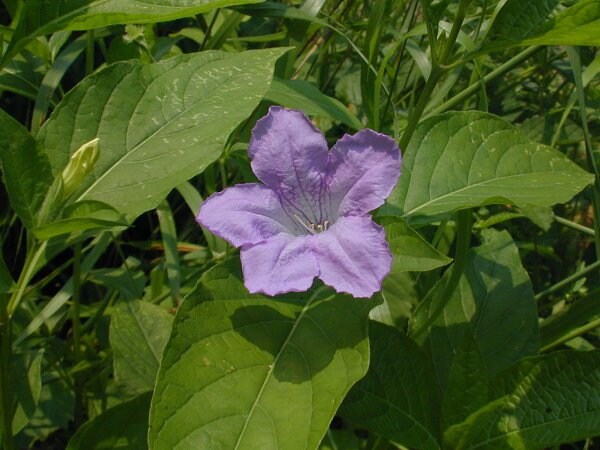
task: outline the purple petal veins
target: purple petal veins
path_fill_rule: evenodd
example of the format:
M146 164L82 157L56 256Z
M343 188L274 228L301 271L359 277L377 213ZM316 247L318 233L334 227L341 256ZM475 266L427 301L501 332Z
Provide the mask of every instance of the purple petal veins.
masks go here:
M380 206L391 192L399 177L401 164L400 152L395 142L387 136L367 129L352 135L344 135L329 152L326 140L302 112L272 106L266 116L259 120L253 130L248 150L253 170L262 183L240 184L213 195L205 201L196 220L215 234L240 247L245 284L249 291L275 295L286 292L308 290L316 276L339 292L346 292L358 297L369 297L380 289L382 281L391 268L392 259L383 229L372 221L369 212Z

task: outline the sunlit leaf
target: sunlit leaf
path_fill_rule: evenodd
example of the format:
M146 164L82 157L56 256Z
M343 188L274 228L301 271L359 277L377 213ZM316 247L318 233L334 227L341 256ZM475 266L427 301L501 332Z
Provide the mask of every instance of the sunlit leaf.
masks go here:
M441 214L472 207L497 203L513 203L517 205L547 206L567 201L593 181L593 175L586 172L561 153L547 146L533 142L508 122L487 113L473 111L469 112L452 112L432 117L419 124L404 155L402 173L399 183L382 210L383 214L407 216L414 220L432 221L432 215Z
M151 449L223 448L274 449L316 448L323 437L341 401L352 385L366 373L369 358L367 334L368 312L374 302L335 294L328 288L319 288L314 292L271 297L248 294L242 283L239 262L218 266L205 274L196 290L185 299L177 314L170 339L165 349L151 408L149 439Z
M285 50L271 49L232 54L212 51L178 57L154 64L143 64L137 61L114 64L85 79L66 96L41 130L39 138L47 150L53 173L60 173L66 165L70 155L86 142L99 137L99 157L91 174L85 178L73 196L73 201L90 200L101 201L111 206L131 220L144 212L157 206L170 190L185 180L199 173L219 156L229 135L254 109L268 88L275 61Z

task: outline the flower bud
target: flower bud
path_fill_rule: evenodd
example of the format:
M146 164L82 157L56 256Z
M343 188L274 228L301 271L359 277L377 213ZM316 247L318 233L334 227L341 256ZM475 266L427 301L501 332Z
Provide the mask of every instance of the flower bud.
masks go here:
M92 171L99 156L99 138L95 138L81 146L78 150L74 152L62 173L63 183L63 198L67 198L78 189L86 176Z

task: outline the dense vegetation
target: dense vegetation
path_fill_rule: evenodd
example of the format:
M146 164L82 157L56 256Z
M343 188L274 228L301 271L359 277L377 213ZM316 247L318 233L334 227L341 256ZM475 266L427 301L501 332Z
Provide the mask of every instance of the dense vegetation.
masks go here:
M600 0L191 0L3 0L0 7L0 165L0 239L0 447L5 450L28 448L81 450L106 449L493 449L593 448L600 433L600 103ZM204 199L224 189L268 178L248 156L257 152L261 119L273 104L305 113L331 146L367 128L394 138L402 153L401 178L383 205L372 212L374 230L383 230L393 258L390 272L370 299L352 297L366 284L371 241L356 239L364 253L338 261L339 271L348 269L342 283L332 282L322 266L311 288L276 290L279 295L249 294L251 268L282 278L288 259L270 271L252 250L263 242L242 243L243 273L238 249L195 222ZM325 244L336 224L307 222L295 237ZM307 134L290 125L280 151L307 147ZM366 192L394 181L380 164L361 188ZM294 287L302 275L290 269L284 275Z

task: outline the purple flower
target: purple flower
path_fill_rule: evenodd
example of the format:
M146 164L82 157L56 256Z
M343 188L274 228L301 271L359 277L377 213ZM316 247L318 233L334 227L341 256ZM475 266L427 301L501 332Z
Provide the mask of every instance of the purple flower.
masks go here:
M253 293L261 292L270 295L310 289L315 276L340 292L349 293L356 297L369 297L381 288L382 281L391 268L392 257L382 227L374 223L368 213L382 204L395 185L400 173L401 159L398 147L391 138L368 129L363 130L352 136L344 135L329 152L326 140L302 112L272 106L267 116L259 120L253 130L248 150L253 170L262 183L239 184L213 195L205 201L197 217L198 222L236 247L240 247L245 286Z

